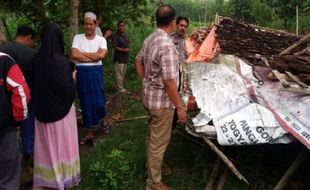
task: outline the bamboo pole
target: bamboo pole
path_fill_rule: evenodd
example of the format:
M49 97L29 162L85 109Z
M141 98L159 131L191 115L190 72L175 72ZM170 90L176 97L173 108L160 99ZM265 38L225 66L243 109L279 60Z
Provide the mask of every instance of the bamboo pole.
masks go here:
M294 75L290 72L289 71L285 71L285 72L290 78L294 80L294 82L298 83L298 85L304 88L308 88L308 85L307 85L299 80L299 78Z
M125 118L127 119L116 120L115 123L125 122L128 121L132 121L142 119L146 119L149 117L147 116L135 116L137 117Z
M223 190L225 184L227 180L228 172L228 167L225 167L224 173L222 175L219 182L217 187L216 190Z
M301 164L304 160L306 156L306 150L302 150L298 155L297 157L285 173L280 180L276 186L273 190L282 190L286 185L288 181L297 170Z
M296 9L296 35L298 36L299 31L298 27L299 29L299 9L297 4Z
M216 179L218 172L221 162L221 158L219 157L218 156L213 166L209 181L205 188L205 190L212 190L213 185Z
M245 181L249 186L249 182L246 179L238 170L234 165L221 150L216 147L208 138L203 136L202 139L203 137L203 139L211 148L223 161L229 168L239 179Z

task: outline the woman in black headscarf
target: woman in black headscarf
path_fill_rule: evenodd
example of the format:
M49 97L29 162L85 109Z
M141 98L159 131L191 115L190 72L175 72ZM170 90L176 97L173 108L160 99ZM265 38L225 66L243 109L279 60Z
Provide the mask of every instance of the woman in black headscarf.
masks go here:
M68 59L64 54L64 43L63 32L57 24L53 23L44 24L41 34L41 45L38 51L34 57L33 68L33 89L32 93L33 101L33 108L35 115L35 137L34 160L34 176L33 183L34 189L54 188L59 189L69 188L79 183L80 179L80 173L77 124L74 104L75 92L75 85L73 77L73 70Z

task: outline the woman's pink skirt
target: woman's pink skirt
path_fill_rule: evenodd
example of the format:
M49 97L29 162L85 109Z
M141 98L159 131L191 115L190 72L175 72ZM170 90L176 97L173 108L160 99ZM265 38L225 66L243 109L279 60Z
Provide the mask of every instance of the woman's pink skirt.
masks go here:
M62 190L66 188L70 188L80 183L80 165L78 141L77 121L76 120L75 106L73 104L68 114L61 120L51 123L43 123L35 119L35 136L34 159L34 170L33 187L45 187L58 189Z

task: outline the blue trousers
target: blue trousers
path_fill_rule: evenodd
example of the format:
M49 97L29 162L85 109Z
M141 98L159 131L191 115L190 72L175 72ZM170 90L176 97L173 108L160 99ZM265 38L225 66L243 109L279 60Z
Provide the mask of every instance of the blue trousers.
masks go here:
M34 117L34 113L30 111L29 110L27 119L22 122L20 126L21 134L21 138L22 150L24 155L33 155L34 149L34 136L35 130Z
M77 90L80 101L80 106L82 110L83 124L83 128L89 129L93 126L98 125L105 115L106 114L105 109L105 102L106 102L104 89L103 72L101 64L100 66L76 66L77 72Z

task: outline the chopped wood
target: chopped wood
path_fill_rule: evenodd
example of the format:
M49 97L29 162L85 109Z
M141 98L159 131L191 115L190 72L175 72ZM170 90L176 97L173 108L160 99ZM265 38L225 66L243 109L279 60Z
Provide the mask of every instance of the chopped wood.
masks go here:
M289 47L285 49L285 50L280 53L280 55L284 55L287 54L300 45L305 42L309 41L310 39L310 33L308 34L299 40Z

